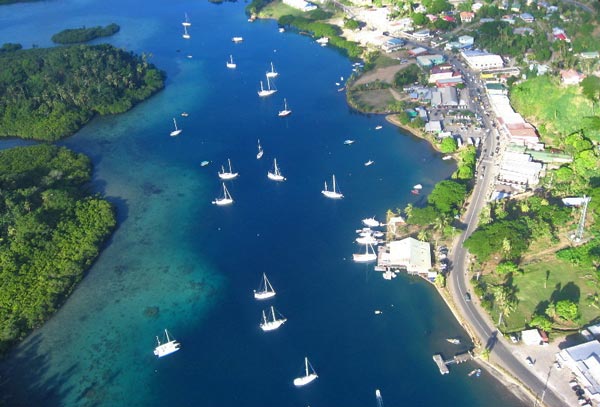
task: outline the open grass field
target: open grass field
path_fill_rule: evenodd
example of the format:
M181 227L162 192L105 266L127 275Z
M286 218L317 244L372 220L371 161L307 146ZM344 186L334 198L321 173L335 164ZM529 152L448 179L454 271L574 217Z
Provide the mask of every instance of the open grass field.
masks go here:
M524 273L513 276L513 283L517 290L516 295L518 299L517 308L505 319L509 332L522 330L535 312L543 314L547 306L551 301L555 302L568 299L578 303L581 315L581 326L589 322L600 319L600 309L596 306L590 306L587 297L598 292L596 278L590 271L584 270L564 261L554 258L555 259L529 263L523 266Z

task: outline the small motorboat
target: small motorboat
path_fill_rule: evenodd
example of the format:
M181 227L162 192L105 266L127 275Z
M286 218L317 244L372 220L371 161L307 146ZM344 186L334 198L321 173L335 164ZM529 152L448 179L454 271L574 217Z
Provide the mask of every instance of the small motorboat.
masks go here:
M452 344L459 345L461 343L460 339L456 338L447 338L446 341Z
M375 130L379 130L382 129L383 126L379 125L375 127Z
M203 161L200 164L201 167L204 167L210 164L210 161L205 161L207 160Z
M187 117L190 115L186 112L182 112L181 115L183 117Z
M415 195L419 195L420 194L420 190L416 189L412 189L411 192L411 194Z
M363 164L365 165L363 166L369 166L373 164L374 162L373 160L369 160Z
M350 145L356 142L355 141L355 140L348 139L344 141L344 145Z

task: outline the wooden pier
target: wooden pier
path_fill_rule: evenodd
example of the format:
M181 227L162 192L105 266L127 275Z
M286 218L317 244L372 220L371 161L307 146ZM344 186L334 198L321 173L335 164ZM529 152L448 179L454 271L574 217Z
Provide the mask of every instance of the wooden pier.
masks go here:
M448 365L454 364L458 364L463 363L471 359L472 359L472 353L468 352L463 352L458 354L454 356L454 358L448 360L444 360L441 354L434 354L433 359L440 371L442 375L449 373Z

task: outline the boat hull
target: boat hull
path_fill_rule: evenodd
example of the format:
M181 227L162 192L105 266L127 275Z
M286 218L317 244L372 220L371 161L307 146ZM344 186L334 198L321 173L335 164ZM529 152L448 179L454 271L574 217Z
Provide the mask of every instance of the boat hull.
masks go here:
M301 387L306 385L312 382L318 378L318 375L314 374L310 374L310 375L305 376L294 379L293 384L297 387Z
M323 190L325 191L321 191L324 196L331 199L339 199L343 198L343 194L331 191L329 191Z
M288 319L280 319L282 320L271 321L264 323L260 324L260 328L264 331L266 332L275 330L282 326L287 320Z
M233 203L233 199L219 199L212 202L212 203L218 206L225 206L229 205Z
M279 117L284 117L288 116L293 112L290 110L282 110L284 111L279 111L278 114Z
M275 174L270 172L269 171L267 175L270 180L281 182L286 180L286 178L281 175Z
M275 296L277 294L273 291L274 292L256 292L255 290L254 294L254 298L258 300L263 300L271 298Z
M369 262L374 261L378 258L376 254L353 254L353 261L361 263Z
M240 174L236 173L218 173L219 178L222 180L230 180L235 178Z
M175 130L171 132L170 131L170 136L173 137L177 136L182 132L181 128L180 130Z

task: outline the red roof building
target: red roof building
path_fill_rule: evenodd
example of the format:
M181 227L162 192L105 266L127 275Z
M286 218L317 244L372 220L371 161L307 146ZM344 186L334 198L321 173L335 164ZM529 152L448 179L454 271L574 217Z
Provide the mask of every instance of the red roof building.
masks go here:
M461 12L459 16L460 16L461 22L465 23L470 22L472 21L475 16L475 13L471 12L464 11L462 12Z

